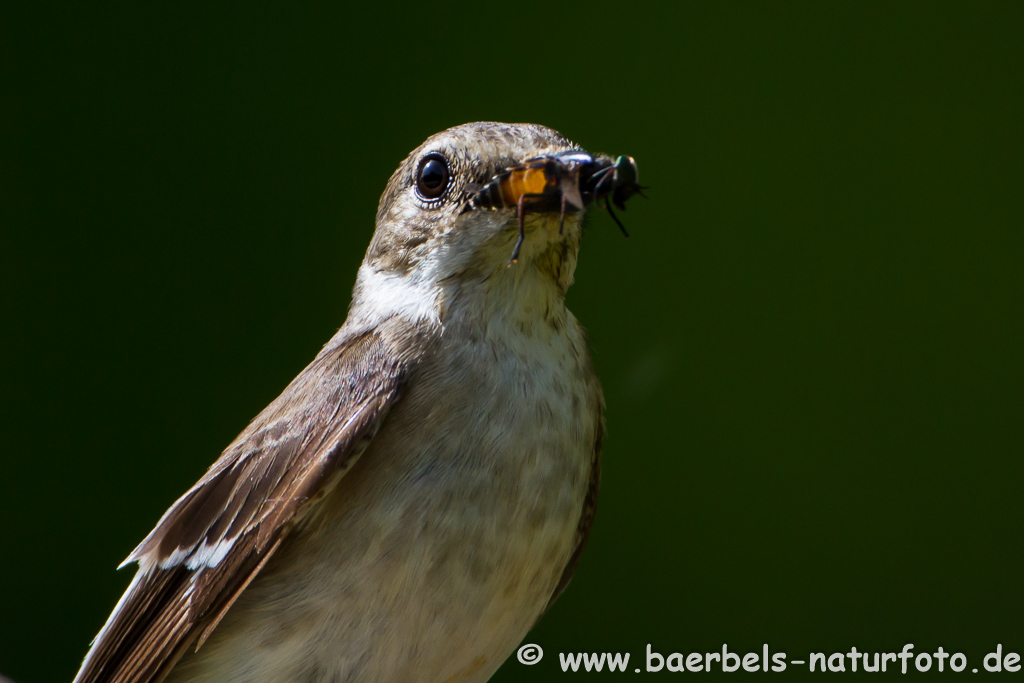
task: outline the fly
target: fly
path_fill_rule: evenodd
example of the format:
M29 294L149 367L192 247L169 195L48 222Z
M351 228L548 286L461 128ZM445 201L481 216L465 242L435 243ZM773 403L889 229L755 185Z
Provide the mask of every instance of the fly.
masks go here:
M518 223L518 238L509 261L510 266L517 261L525 237L524 226L525 216L528 211L541 212L558 210L560 215L559 231L561 235L567 211L580 211L590 202L599 203L603 199L605 208L627 238L628 233L612 209L612 205L625 211L625 202L634 194L642 194L635 159L622 155L616 159L603 155L594 156L578 150L529 160L521 165L510 168L495 176L472 197L469 207L493 210L516 207Z

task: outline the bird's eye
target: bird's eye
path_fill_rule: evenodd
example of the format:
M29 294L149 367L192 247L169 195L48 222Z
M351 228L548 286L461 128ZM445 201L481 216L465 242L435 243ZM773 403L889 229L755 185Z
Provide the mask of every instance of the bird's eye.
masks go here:
M450 183L450 171L445 157L440 154L434 153L423 158L419 165L416 178L418 194L424 199L431 200L439 198L447 189Z

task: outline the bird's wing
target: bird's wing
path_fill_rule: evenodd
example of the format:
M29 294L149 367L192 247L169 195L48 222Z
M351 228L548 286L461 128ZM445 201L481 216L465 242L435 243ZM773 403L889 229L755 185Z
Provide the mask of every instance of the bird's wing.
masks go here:
M178 499L125 563L139 562L137 574L93 643L74 683L156 683L164 678L190 643L200 647L234 601L266 563L289 531L353 464L381 424L388 409L399 396L413 359L408 333L395 318L378 327L345 334L344 329L292 383L243 431L195 486Z
M545 608L545 613L566 588L575 571L587 542L596 512L600 481L601 453L604 427L602 417L598 413L595 443L591 463L591 469L588 490L577 526L573 551L557 585Z

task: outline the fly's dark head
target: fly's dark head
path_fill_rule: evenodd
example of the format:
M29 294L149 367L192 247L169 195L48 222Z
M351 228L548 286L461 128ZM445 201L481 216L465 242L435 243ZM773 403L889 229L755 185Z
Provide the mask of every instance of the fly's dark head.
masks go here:
M613 160L609 157L600 154L593 162L583 169L581 180L582 193L586 201L598 202L603 199L610 202L617 208L625 210L625 202L636 193L642 195L642 187L638 183L638 170L635 160L629 156L620 156Z

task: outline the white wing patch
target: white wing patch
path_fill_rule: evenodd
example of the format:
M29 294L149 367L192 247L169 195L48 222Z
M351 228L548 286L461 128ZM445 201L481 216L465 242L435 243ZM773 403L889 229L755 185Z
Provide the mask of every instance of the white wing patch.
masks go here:
M211 545L205 543L196 550L186 563L186 567L191 570L195 570L204 567L215 568L227 555L235 544L236 538L225 539ZM161 564L161 568L167 568L167 560Z

